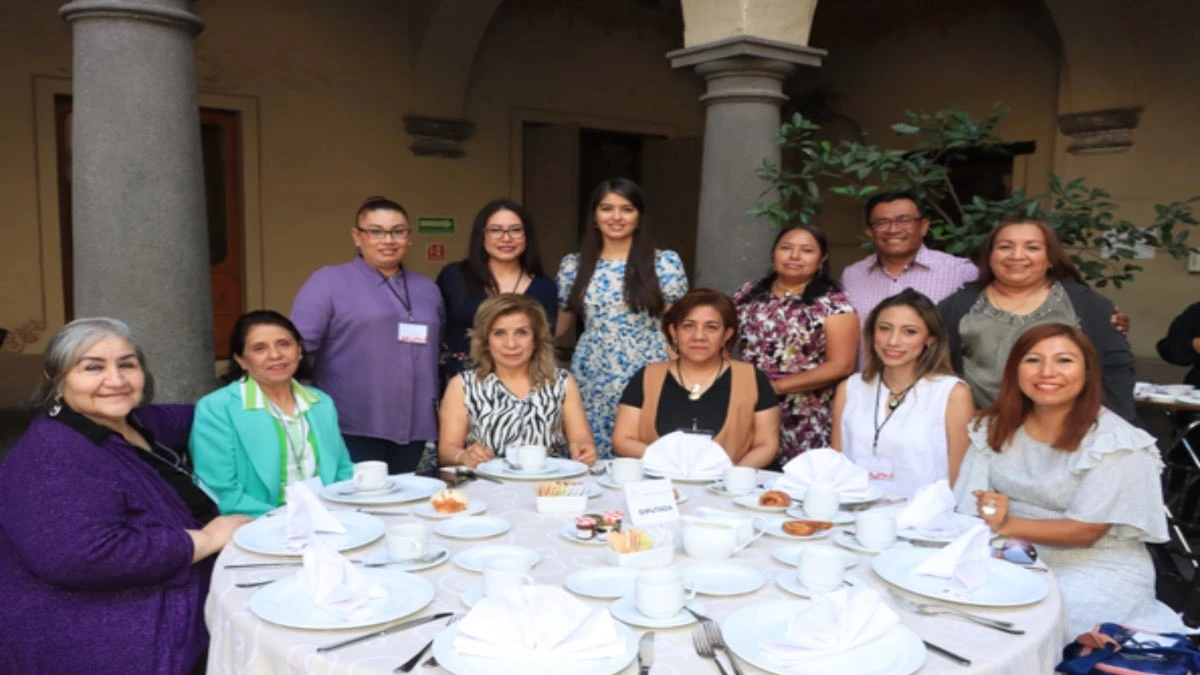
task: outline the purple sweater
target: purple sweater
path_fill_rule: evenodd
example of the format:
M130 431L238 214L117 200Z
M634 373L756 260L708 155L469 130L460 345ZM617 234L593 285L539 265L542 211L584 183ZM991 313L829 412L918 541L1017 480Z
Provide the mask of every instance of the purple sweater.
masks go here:
M213 562L192 565L193 545L185 530L199 527L181 497L118 434L109 434L98 444L60 421L39 414L0 466L0 671L16 673L174 674L188 672L208 646L203 609ZM171 447L186 447L193 406L166 405L141 407L136 413L143 426L159 441Z

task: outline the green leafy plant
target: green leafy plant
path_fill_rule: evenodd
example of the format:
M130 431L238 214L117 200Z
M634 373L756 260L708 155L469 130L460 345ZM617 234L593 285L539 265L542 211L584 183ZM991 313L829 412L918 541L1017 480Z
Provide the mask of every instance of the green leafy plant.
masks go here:
M777 139L791 160L786 168L765 160L757 173L770 185L749 215L764 218L776 226L812 221L819 213L828 194L864 201L879 192L908 189L924 201L930 212L930 244L955 255L974 257L996 221L1017 214L1044 219L1054 228L1087 282L1102 287L1110 283L1119 288L1143 268L1132 261L1139 246L1148 246L1165 252L1178 259L1198 250L1188 244L1189 226L1200 224L1192 208L1200 196L1156 206L1153 222L1140 225L1115 215L1118 205L1107 191L1088 186L1082 177L1066 181L1052 173L1049 195L1028 195L1021 189L1002 199L959 196L951 179L952 166L974 152L1004 153L1008 148L996 133L1009 110L998 104L979 120L953 107L932 113L906 112L906 121L891 125L891 131L910 140L909 149L888 149L861 139L832 141L820 138L821 126L798 113L780 127Z

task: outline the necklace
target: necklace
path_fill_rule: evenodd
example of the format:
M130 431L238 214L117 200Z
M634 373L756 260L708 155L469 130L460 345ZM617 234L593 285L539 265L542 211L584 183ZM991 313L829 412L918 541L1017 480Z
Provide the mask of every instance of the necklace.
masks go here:
M881 431L892 418L895 411L904 401L908 392L912 389L916 382L911 383L898 395L894 393L888 387L889 395L887 403L888 412L881 424L878 418L879 414L881 393L884 386L882 372L878 376L874 410L874 434L872 450L873 454L876 452Z
M777 279L774 283L778 291L782 293L783 297L788 298L798 295L802 295L808 284L804 283L794 288L789 288L779 281Z
M681 365L681 357L677 357L677 370L679 382L682 387L689 392L688 399L692 401L698 400L702 395L704 390L711 386L719 376L723 370L725 365L724 358L720 359L717 370L711 377L706 388L697 382L688 387L685 382Z

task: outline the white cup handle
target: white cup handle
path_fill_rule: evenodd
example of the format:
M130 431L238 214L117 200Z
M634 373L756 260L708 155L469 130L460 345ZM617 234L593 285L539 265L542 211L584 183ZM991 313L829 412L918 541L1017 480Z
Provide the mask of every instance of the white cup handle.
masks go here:
M534 578L530 575L523 575L521 578L523 584L527 586L531 586L536 584Z
M697 594L697 589L695 585L692 585L690 588L686 586L683 586L684 590L684 599L685 603L694 599Z

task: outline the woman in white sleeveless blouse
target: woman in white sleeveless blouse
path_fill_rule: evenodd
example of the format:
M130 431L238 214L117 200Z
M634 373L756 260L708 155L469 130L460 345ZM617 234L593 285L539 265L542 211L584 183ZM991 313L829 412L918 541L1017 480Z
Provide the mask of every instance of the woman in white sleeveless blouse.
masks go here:
M539 303L523 295L506 293L491 297L479 305L471 334L471 359L476 366L457 375L448 384L440 409L439 459L441 464L475 466L505 452L507 448L522 445L543 445L551 455L567 456L590 465L596 460L596 452L577 384L570 374L555 366L552 340L546 315Z
M863 372L851 376L837 387L833 405L832 446L869 471L873 483L891 493L910 499L917 489L943 478L953 482L968 444L967 424L975 411L968 386L952 374L949 363L947 334L935 306L926 296L910 289L884 300L869 315L864 327L866 362Z

